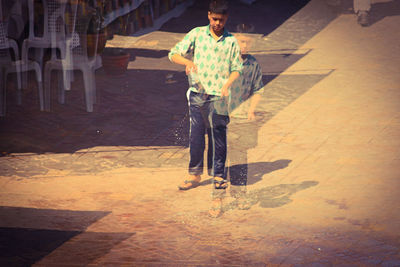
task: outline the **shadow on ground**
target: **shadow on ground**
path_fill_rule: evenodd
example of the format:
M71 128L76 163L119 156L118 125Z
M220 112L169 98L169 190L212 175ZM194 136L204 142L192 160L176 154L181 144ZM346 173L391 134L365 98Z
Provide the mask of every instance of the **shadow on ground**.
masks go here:
M251 185L256 183L262 180L262 177L266 174L270 173L277 170L286 168L290 164L291 160L284 159L271 162L262 162L252 163L248 164L232 165L228 167L230 182L234 184ZM208 179L201 182L200 185L208 185L212 183L212 179ZM245 172L246 176L246 181L244 181L240 178L242 178ZM252 170L248 174L248 169Z
M290 164L291 160L285 159L281 159L283 160L279 160L272 162L260 162L254 163L233 165L229 166L229 174L231 183L235 184L248 185L252 185L262 180L262 177L266 174L270 173L274 171L286 168ZM245 181L241 178L246 178Z
M370 14L370 25L372 25L387 17L394 16L399 16L400 14L400 0L392 0L391 2L379 3L372 4Z
M283 206L292 202L291 196L296 193L314 186L318 185L318 181L305 181L298 184L283 184L265 187L251 191L244 195L243 194L243 199L246 203L246 209L249 209L254 206L258 204L263 208L277 208ZM225 211L233 209L237 209L237 200L235 200L223 207Z
M0 266L29 266L39 261L47 256L52 260L52 264L61 263L57 260L65 256L62 251L74 252L74 262L85 265L106 254L112 247L133 235L135 233L102 233L84 232L89 226L111 213L104 211L79 211L42 209L11 207L0 207ZM57 249L56 253L53 252Z

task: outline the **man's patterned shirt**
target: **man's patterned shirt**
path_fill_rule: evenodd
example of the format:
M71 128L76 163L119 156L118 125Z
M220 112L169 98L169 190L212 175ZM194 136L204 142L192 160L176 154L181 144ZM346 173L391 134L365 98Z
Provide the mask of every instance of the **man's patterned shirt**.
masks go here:
M170 60L175 53L185 57L192 55L193 57L193 61L197 68L197 72L198 82L194 82L189 79L190 83L190 91L199 92L204 89L204 93L211 95L215 95L220 96L222 87L227 81L231 73L235 71L241 73L242 69L242 62L240 54L240 49L237 41L235 37L227 31L225 30L218 40L215 40L211 34L210 29L210 25L207 26L197 27L192 30L179 42L173 47L168 55Z

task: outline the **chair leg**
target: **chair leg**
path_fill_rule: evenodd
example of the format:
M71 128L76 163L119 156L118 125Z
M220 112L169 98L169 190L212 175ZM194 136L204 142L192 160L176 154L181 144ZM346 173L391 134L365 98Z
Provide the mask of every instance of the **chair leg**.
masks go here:
M16 66L16 70L17 80L18 90L22 90L21 79L21 66L19 64Z
M38 81L38 89L39 99L40 111L44 111L45 110L44 103L43 85L43 82L42 81Z
M64 89L66 77L66 72L62 71L58 71L58 102L62 104L65 104L65 87Z
M87 112L93 112L93 72L89 69L86 69L82 70L83 74L85 95L86 104L86 108Z
M51 72L52 70L50 66L46 64L44 72L44 110L46 111L50 111L51 93Z
M71 72L73 71L64 70L64 69L62 70L63 74L63 85L62 83L63 89L68 91L71 90Z
M40 106L40 110L43 111L44 111L44 99L43 90L42 73L39 64L35 63L34 64L34 69L36 73L36 77L38 85L39 102Z
M0 70L0 116L5 116L6 108L6 80L5 74L3 70Z
M36 61L39 62L40 67L43 69L44 59L44 55L45 49L43 48L37 48L36 50L38 51L38 55L37 56L35 52Z
M71 83L73 80L73 70L67 70L67 69L64 65L65 61L63 64L63 72L64 78L63 82L64 90L68 91L71 90ZM60 49L61 57L62 59L66 60L66 57L70 57L71 55L62 49ZM71 63L68 59L67 64L68 65L72 64Z
M9 40L9 44L12 49L13 49L15 58L16 66L17 78L18 90L21 90L21 65L19 62L19 52L18 45L13 39Z
M16 74L17 78L17 105L22 105L22 95L21 78L21 67L19 66L17 66Z
M92 72L92 91L93 103L96 104L97 104L97 92L96 79L95 70L93 67Z
M29 44L28 46L27 40L23 42L22 51L21 59L23 64L27 64L28 60ZM28 75L24 68L23 70L22 77L22 86L23 88L27 88L28 80Z
M71 91L71 84L74 80L74 74L73 70L68 70L70 71L65 71L64 74L64 86L65 90L69 91L70 89Z

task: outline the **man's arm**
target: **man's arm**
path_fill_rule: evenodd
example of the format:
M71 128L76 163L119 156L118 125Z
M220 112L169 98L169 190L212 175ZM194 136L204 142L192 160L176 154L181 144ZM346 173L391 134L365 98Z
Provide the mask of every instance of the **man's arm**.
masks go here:
M233 71L230 75L227 81L224 85L221 90L221 95L224 96L229 96L229 90L234 81L240 76L240 73L237 71Z
M250 106L248 110L248 119L251 121L255 120L255 110L257 106L260 101L261 97L264 92L264 85L262 79L262 72L260 67L257 62L255 62L256 66L255 71L255 76L252 85L252 95L250 101Z
M184 57L178 54L175 54L171 56L171 61L177 64L184 65L186 68L186 74L189 74L192 69L195 71L197 71L197 69L195 65L192 60L187 59Z
M252 120L251 121L255 120L255 110L258 104L261 99L261 94L259 93L255 93L255 94L251 96L250 105L249 109L248 110L248 120Z
M242 60L240 52L240 48L236 40L236 38L233 44L230 70L231 72L229 77L227 81L223 86L221 89L221 93L222 97L227 96L229 96L229 90L234 81L240 76L243 68Z
M193 50L196 37L198 30L199 32L198 28L195 28L185 35L185 37L172 48L168 55L168 58L174 63L186 66L186 74L188 74L193 68L197 70L193 62L185 57L186 56Z

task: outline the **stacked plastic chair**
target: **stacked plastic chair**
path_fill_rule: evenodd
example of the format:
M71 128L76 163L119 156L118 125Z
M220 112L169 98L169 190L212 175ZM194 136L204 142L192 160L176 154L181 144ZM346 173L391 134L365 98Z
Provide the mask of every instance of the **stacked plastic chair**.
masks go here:
M22 48L22 60L27 61L31 49L35 47L35 61L39 62L40 67L43 69L44 55L45 49L49 48L53 48L52 57L56 57L55 49L60 50L61 57L65 57L65 13L67 1L57 0L41 0L42 2L44 14L43 15L43 22L42 35L40 36L36 35L34 27L40 23L35 20L35 0L28 0L29 20L29 34L28 38L24 40ZM24 83L26 80L26 76L24 76Z
M0 78L1 76L0 99L0 116L4 116L6 111L6 102L7 80L7 75L13 72L17 74L18 94L18 104L21 104L21 98L20 94L21 90L21 71L35 70L38 83L40 109L44 111L43 94L42 77L42 73L38 63L31 61L23 61L19 60L19 56L18 47L17 43L13 39L8 39L7 35L8 23L7 21L0 21L0 67L1 71ZM10 49L12 49L14 53L14 61L10 54Z
M79 5L74 8L72 8L73 14L68 16L67 27L65 57L60 59L56 58L53 58L46 63L45 68L45 109L49 111L50 109L51 91L51 74L53 70L62 70L64 81L69 71L78 70L82 71L83 75L86 107L87 112L93 112L93 105L96 100L95 70L98 65L96 62L96 54L92 57L88 57L87 48L87 32L90 20L90 17L82 15L82 9ZM58 85L59 103L65 103L65 91L60 81ZM96 33L95 47L94 51L97 51L98 33Z

